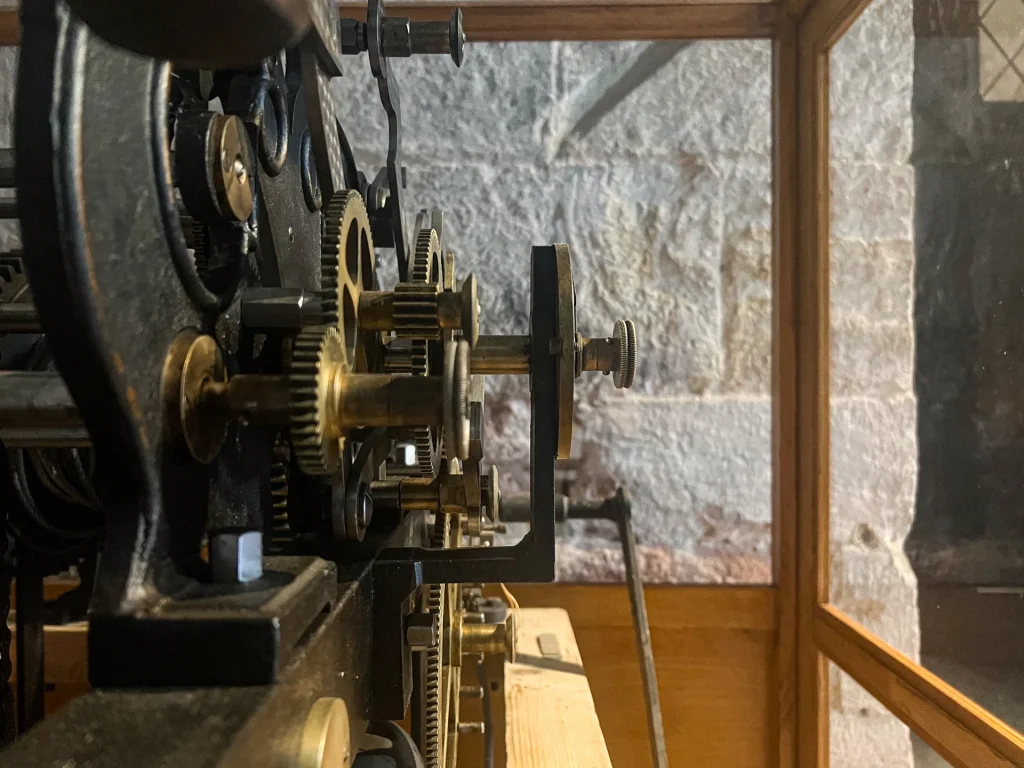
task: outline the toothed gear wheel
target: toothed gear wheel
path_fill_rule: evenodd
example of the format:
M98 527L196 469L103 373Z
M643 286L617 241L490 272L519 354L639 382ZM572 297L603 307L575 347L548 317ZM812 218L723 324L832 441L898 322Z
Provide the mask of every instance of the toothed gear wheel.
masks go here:
M344 436L332 436L328 434L327 413L329 392L328 377L339 368L347 373L349 369L341 334L337 327L316 326L304 329L297 335L293 344L290 372L291 442L292 454L301 470L307 474L317 476L331 475L339 468L344 442Z
M456 613L461 611L461 588L457 584L429 585L427 595L427 609L430 614L437 616L440 629L438 644L426 652L424 675L424 731L422 745L425 768L454 768L456 764L459 714L459 698L461 686L461 659L452 658L452 635ZM430 545L435 548L449 548L457 545L458 529L451 516L438 513L436 517Z
M442 257L437 234L433 229L425 228L417 231L414 250L409 272L408 291L431 291L435 297L443 280ZM414 376L429 376L429 343L425 338L400 339L401 348L392 342L392 352L388 356L387 368L395 372L407 372ZM441 429L437 427L417 427L412 430L416 454L416 464L411 474L425 477L435 477L440 469L441 449Z
M433 283L441 284L442 262L442 257L438 235L433 229L425 228L418 231L415 240L413 259L409 274L409 282L418 284Z
M373 288L375 258L369 218L361 195L357 191L348 190L336 194L325 210L323 217L323 233L321 253L321 298L326 325L337 327L341 334L347 358L357 370L364 370L366 366L361 365L357 316L360 293Z
M635 377L637 361L637 339L635 325L631 320L617 320L612 334L618 343L619 355L618 364L614 374L614 384L616 388L631 388Z

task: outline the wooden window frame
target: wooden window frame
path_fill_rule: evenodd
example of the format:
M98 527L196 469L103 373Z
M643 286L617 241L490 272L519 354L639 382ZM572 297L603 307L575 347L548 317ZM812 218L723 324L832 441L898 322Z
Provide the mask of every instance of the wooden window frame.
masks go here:
M782 768L827 768L829 761L827 659L831 659L941 755L958 768L1024 765L1024 737L919 665L911 661L829 603L829 364L829 255L830 198L829 173L829 52L871 0L564 0L466 0L462 3L466 36L470 42L575 40L768 39L773 41L772 104L773 166L773 266L772 373L773 567L777 636L775 675L778 693L773 703L772 763ZM389 13L421 19L446 19L455 4L427 0L389 5ZM0 45L18 45L19 27L16 8L0 7ZM359 14L359 6L342 4L342 11Z
M796 130L780 131L780 138L796 142L796 148L783 151L784 162L796 165L783 170L777 161L775 172L793 173L798 180L795 205L791 196L776 195L776 207L794 206L787 231L795 232L795 241L788 244L783 236L780 250L792 249L790 256L776 259L776 268L789 265L796 271L795 315L797 342L794 449L776 452L775 470L793 460L797 477L794 522L785 506L775 510L783 525L796 525L796 550L789 559L796 562L796 764L800 768L821 768L829 764L829 721L827 659L847 673L949 763L960 768L1024 766L1024 736L843 613L829 601L830 561L830 410L830 336L829 291L831 193L829 173L829 60L831 49L865 9L871 0L794 0L788 6L795 28L795 60L797 86L778 113L795 112ZM792 396L792 391L779 387L775 398ZM780 603L792 594L780 592Z

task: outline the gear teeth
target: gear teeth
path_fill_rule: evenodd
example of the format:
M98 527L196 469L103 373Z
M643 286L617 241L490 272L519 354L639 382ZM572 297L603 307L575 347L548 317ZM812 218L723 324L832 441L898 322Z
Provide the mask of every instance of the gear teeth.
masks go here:
M425 768L441 768L442 746L441 699L443 693L441 689L441 677L442 655L441 644L439 643L427 651L425 676L426 694L426 703L424 717L425 738L423 747ZM442 623L444 619L444 585L429 585L427 607L430 614L438 617Z
M394 329L396 338L408 338L434 340L439 340L441 335L438 314L438 304L441 287L436 283L419 284L415 283L401 283L396 286L394 294Z
M437 314L437 307L441 284L441 251L436 231L429 228L422 228L417 231L408 282L395 287L395 332L402 346L396 347L386 358L386 371L424 376L428 375L428 340L437 340L441 337ZM436 476L441 449L440 429L418 426L413 432L417 458L416 471L421 477Z
M287 445L279 435L273 449L273 460L271 464L270 489L273 513L271 529L271 550L276 553L283 552L292 544L293 538L288 515L288 495L289 491L288 474L289 457Z
M441 254L439 240L437 234L433 229L425 228L418 231L416 236L412 263L409 273L409 282L421 284L430 283L440 283L440 275L438 271L441 265Z
M326 399L324 375L337 364L345 365L344 349L340 332L336 326L326 327L318 326L304 329L297 335L293 344L290 372L291 422L291 443L293 456L301 470L307 474L318 476L333 474L339 466L342 440L326 438Z
M342 250L342 234L341 230L346 208L350 201L350 194L341 194L334 197L325 210L323 216L323 229L321 252L321 288L320 293L325 325L337 326L339 322L340 292L340 266L344 257Z
M637 364L637 339L635 325L631 320L617 320L613 332L615 338L618 342L619 358L614 383L617 388L630 388L634 382Z

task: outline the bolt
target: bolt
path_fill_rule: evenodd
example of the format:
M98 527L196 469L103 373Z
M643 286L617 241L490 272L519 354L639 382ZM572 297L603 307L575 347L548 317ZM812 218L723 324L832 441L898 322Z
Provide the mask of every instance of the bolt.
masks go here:
M460 686L460 694L462 697L479 699L483 698L484 691L482 687L478 686Z
M437 646L439 637L439 625L437 616L430 614L413 614L407 618L406 641L412 651L424 651Z
M458 734L481 734L485 733L485 724L482 722L460 722L458 725Z

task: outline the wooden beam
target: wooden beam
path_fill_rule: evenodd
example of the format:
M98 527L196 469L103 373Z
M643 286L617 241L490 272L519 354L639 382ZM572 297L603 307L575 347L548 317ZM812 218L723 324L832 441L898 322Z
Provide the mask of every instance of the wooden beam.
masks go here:
M773 477L773 579L777 588L776 612L778 628L775 669L777 695L772 714L775 743L772 751L780 768L794 765L796 744L797 700L797 564L799 555L797 517L798 411L796 379L796 351L797 309L796 305L797 257L798 100L796 23L787 16L780 20L773 48L772 103L773 160L772 181L773 205L772 329Z
M866 8L872 0L811 0L801 20L800 35L811 46L823 52L831 48Z
M773 632L776 626L776 590L772 587L727 586L715 585L701 586L647 585L644 590L651 626L660 630L714 629L745 630ZM634 624L625 586L621 584L517 584L510 587L521 605L533 607L566 607L570 612L573 625L577 631L594 627L631 629Z
M907 725L947 761L958 768L999 768L1024 765L1024 737L952 687L893 648L831 604L817 607L815 618L815 636L819 649Z
M829 383L830 361L829 338L829 223L830 219L828 57L804 37L801 27L797 34L798 104L796 134L798 138L797 221L797 286L796 290L798 462L797 481L797 650L798 660L797 765L801 768L825 768L828 764L829 749L827 669L813 638L813 620L816 607L829 599Z
M769 38L773 36L778 15L777 6L759 2L736 3L727 1L708 4L665 5L535 4L470 5L463 8L465 33L468 42L584 41L750 38ZM387 7L389 14L425 20L447 18L455 5L424 6L395 4ZM352 16L361 16L365 10L360 13L353 7Z
M635 5L594 3L561 5L511 3L470 5L464 8L464 27L468 42L518 42L564 40L591 40L595 41L697 39L766 38L773 37L778 13L777 6L762 1L740 2L733 0L718 0L711 4ZM422 20L446 19L455 5L395 5L388 6L388 14ZM0 45L18 45L20 38L20 28L16 9L0 9ZM354 17L365 16L365 9L353 8L344 11Z

